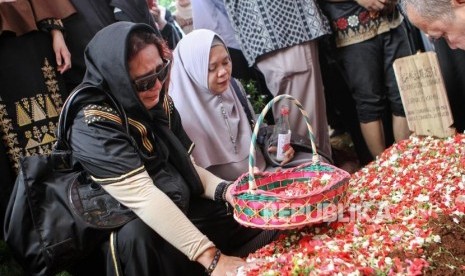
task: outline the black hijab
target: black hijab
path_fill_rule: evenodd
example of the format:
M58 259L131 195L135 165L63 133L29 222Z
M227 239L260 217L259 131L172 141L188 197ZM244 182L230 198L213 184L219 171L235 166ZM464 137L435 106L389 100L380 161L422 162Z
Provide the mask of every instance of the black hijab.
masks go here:
M144 30L155 33L152 27L145 24L136 24L128 22L117 22L106 27L99 31L89 43L85 51L85 58L87 69L83 82L85 84L89 84L110 92L119 102L123 107L129 117L148 122L152 121L152 117L139 99L129 76L129 69L127 59L128 52L127 45L131 32L138 30ZM161 94L159 104L163 102ZM121 57L116 59L114 57Z
M129 74L129 68L127 60L128 53L127 44L131 33L139 30L156 33L154 29L145 24L138 24L127 22L117 22L106 27L97 33L87 46L85 53L85 58L87 70L82 84L91 85L107 91L112 94L125 110L127 116L143 124L151 135L155 146L154 159L149 162L145 159L147 171L152 168L156 170L164 166L174 166L189 184L192 194L201 194L203 190L200 180L191 162L187 149L192 143L183 130L179 115L173 105L171 110L165 110L167 100L164 90L160 94L160 101L152 110L147 110L139 98L132 84ZM143 148L138 140L139 149ZM167 111L170 116L169 121Z

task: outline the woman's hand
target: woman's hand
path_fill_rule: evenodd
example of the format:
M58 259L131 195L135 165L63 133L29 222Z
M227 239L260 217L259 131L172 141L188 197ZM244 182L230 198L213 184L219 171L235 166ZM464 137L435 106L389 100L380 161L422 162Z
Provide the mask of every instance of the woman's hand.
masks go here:
M229 256L221 254L216 266L213 271L211 275L216 276L232 275L236 275L239 267L246 265L246 262L242 259L237 257ZM216 252L217 251L215 247L211 247L203 252L196 261L203 265L206 269L209 267L213 260Z
M233 197L231 192L233 185L229 185L227 188L225 195L225 198L228 203L232 206L234 206ZM260 172L259 168L255 166L253 168L253 173L256 174Z
M289 144L287 149L284 154L284 158L280 164L282 166L288 163L294 158L295 152L295 151L290 144ZM275 146L271 146L268 148L268 152L270 153L274 153L277 151L277 147Z
M211 275L214 276L235 275L236 275L240 267L246 265L246 262L242 259L238 257L229 256L225 255L222 254L216 267L213 271Z
M57 68L58 71L62 74L66 71L71 68L71 54L68 49L63 36L62 32L59 30L53 29L55 30L51 30L52 41L53 49L55 53Z
M355 0L359 5L363 7L369 11L380 11L384 9L386 4L389 0Z
M157 3L153 3L153 5L149 10L153 17L160 31L166 26L167 22L165 19L165 14L162 12Z

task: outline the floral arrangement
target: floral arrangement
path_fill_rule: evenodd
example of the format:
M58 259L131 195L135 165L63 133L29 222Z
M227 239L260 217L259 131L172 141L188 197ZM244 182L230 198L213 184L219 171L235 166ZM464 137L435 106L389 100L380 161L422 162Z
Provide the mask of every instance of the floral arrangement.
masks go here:
M338 212L330 219L316 226L290 231L283 231L277 240L249 255L247 261L252 265L239 269L239 275L421 275L429 267L428 256L424 256L424 248L430 244L441 244L441 236L434 233L428 223L439 216L447 216L459 227L464 224L465 216L465 134L459 134L446 139L413 136L388 148L379 158L351 176L349 183L349 193L348 207ZM465 262L461 262L462 266L454 267L455 273L465 273Z

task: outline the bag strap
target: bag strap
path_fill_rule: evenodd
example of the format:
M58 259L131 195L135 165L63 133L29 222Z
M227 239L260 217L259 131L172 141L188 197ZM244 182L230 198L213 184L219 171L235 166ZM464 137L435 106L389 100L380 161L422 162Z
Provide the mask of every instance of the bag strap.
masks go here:
M237 96L246 114L248 120L252 129L255 125L255 117L250 109L249 105L248 104L247 99L245 96L237 83L237 80L233 78L231 82L233 89Z
M56 150L60 150L64 151L71 150L67 137L67 132L71 107L76 98L85 91L89 91L89 89L99 92L111 101L111 105L116 109L122 120L123 126L125 131L129 136L129 126L127 116L124 110L118 101L109 93L105 90L103 90L91 85L83 85L77 87L68 97L63 105L59 118L58 122L57 137L57 141L55 147Z
M91 85L79 85L68 97L63 105L58 121L57 136L57 140L53 148L51 155L51 161L54 170L64 172L71 171L73 170L72 153L71 147L68 140L67 132L70 121L69 119L72 115L69 113L74 113L71 108L73 103L78 97L80 95L84 94L84 91L90 91L98 93L106 99L110 100L112 107L116 109L122 121L125 133L130 137L131 143L137 150L138 148L137 144L131 135L130 136L128 119L124 109L116 99L108 92Z

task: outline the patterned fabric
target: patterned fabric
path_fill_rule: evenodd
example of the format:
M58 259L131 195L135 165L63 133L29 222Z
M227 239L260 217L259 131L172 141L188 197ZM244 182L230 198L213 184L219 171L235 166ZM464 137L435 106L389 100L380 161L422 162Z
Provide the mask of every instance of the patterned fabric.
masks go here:
M248 61L249 65L253 65L258 57L267 53L313 40L319 37L330 33L329 23L313 0L225 0L226 7L234 29L241 43L243 52Z
M122 124L122 121L117 112L111 107L107 105L104 106L95 104L91 104L84 107L85 122L90 125L91 123L107 120L112 121L119 124Z
M17 172L18 168L18 161L21 156L27 156L39 154L49 154L56 139L55 133L57 126L58 117L65 97L63 86L59 85L58 77L54 64L50 63L48 58L44 58L41 68L27 68L32 70L36 69L41 71L42 79L31 74L25 74L24 69L18 68L15 74L8 76L0 68L0 80L5 80L0 99L0 128L2 139L7 147L7 152L10 158L13 170ZM23 83L18 83L19 79L23 79ZM12 82L6 82L8 77ZM5 70L12 70L11 67Z
M94 123L103 121L116 123L121 126L123 123L119 115L116 110L111 107L107 104L102 105L96 104L89 104L83 108L84 118L85 123L91 126L95 126ZM135 136L139 140L142 147L141 149L146 155L151 156L153 155L155 149L149 137L149 131L143 123L128 117L128 122L131 130L131 134ZM171 128L171 116L174 111L174 103L170 96L164 98L165 100L164 106L166 106L166 110L168 110L169 121L169 125Z
M358 43L372 38L380 34L387 32L392 29L396 28L403 22L403 16L396 10L391 16L383 16L378 12L371 12L354 2L346 2L338 3L328 2L324 4L323 8L327 13L331 20L331 26L335 34L336 46L338 47L342 47Z

